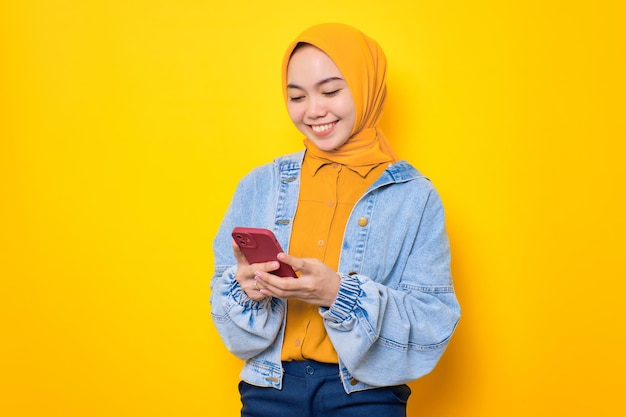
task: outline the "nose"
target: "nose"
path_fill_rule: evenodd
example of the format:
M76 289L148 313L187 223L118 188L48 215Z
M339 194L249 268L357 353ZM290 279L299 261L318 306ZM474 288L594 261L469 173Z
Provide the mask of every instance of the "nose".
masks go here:
M322 117L327 114L327 108L320 99L316 98L311 98L308 103L306 114L308 118L314 119Z

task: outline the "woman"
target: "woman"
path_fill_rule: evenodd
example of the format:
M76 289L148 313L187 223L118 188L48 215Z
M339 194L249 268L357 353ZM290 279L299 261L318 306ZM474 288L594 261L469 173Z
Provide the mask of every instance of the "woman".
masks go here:
M352 27L340 24L321 24L305 30L288 48L283 63L283 89L290 118L304 136L305 151L281 157L252 171L240 183L214 241L215 271L212 281L212 317L227 348L246 362L241 373L242 416L293 416L295 410L304 416L355 416L365 412L388 416L405 416L409 389L405 384L431 371L444 351L458 321L460 312L451 281L449 247L440 198L429 181L405 161L398 161L377 125L386 95L385 77L386 59L377 43ZM270 228L286 252L277 257L298 271L298 279L273 276L277 261L249 265L229 235L235 226Z

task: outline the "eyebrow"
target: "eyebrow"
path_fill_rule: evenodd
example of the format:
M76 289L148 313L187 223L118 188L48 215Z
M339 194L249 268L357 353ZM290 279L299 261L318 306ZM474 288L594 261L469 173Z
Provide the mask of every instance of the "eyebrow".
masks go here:
M315 83L315 87L319 87L327 83L334 81L345 81L343 78L339 77L330 77L319 81ZM304 88L295 84L289 83L286 88L290 89L291 88L304 90Z

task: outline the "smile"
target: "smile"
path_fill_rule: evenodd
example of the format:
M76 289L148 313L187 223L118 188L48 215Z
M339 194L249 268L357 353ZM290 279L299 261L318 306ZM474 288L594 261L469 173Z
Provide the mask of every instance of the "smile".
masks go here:
M326 124L320 125L311 125L312 130L317 133L322 133L327 131L336 125L337 121Z

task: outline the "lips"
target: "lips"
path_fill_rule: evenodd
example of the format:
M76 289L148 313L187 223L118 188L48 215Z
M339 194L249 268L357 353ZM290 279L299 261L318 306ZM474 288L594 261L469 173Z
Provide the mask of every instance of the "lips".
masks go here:
M337 121L334 122L317 125L310 125L310 126L314 133L318 135L324 135L330 132L330 131L337 123Z

